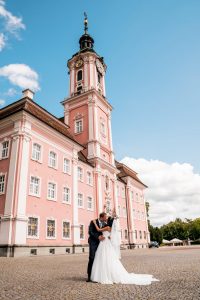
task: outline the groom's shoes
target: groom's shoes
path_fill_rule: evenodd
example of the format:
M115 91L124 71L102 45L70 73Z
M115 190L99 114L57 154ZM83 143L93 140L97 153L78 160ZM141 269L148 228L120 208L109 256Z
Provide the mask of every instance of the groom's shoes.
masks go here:
M89 277L86 281L87 282L92 282Z

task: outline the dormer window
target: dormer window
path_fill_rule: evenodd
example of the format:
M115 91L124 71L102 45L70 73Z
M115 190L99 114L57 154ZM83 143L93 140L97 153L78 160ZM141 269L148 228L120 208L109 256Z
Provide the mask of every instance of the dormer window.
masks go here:
M82 70L79 70L77 73L77 81L81 81L83 77Z

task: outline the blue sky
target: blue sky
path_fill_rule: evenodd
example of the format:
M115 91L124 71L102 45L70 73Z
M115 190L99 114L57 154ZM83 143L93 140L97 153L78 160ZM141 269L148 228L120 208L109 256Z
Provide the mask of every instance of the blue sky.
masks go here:
M63 116L63 107L59 102L68 95L69 80L66 65L67 61L78 49L78 40L83 32L83 11L87 12L89 20L89 32L95 40L95 50L103 56L108 67L106 78L107 98L114 107L112 119L113 140L116 158L121 159L125 156L165 161L169 164L175 162L183 163L187 162L194 166L195 172L200 172L200 141L199 137L200 129L199 115L200 107L200 41L199 37L200 29L200 1L169 0L165 1L133 0L120 1L114 0L106 1L78 0L72 1L60 0L56 2L47 0L38 1L16 0L7 0L4 7L15 16L19 18L24 25L14 32L5 26L5 16L0 18L0 31L6 36L5 45L0 53L0 72L3 67L12 64L25 64L37 73L40 90L36 92L35 101L48 110L58 116ZM4 76L0 76L0 99L5 101L4 106L20 98L22 88L13 84ZM14 89L13 96L9 96L7 90Z

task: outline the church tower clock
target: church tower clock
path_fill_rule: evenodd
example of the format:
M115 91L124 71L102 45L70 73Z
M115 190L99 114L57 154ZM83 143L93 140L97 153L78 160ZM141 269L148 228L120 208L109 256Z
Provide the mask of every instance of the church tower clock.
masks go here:
M99 210L102 210L108 200L110 201L111 207L115 207L113 196L114 181L116 181L116 176L117 170L115 165L112 141L111 120L111 115L112 107L106 97L105 80L106 68L107 68L103 57L97 54L94 48L94 39L88 34L88 20L85 13L84 26L84 32L79 41L79 51L72 56L68 61L67 65L69 70L70 80L70 88L69 97L62 101L64 108L64 121L69 127L69 131L76 140L85 146L84 154L89 162L93 165L98 178L99 200ZM102 195L102 188L105 192L105 196Z

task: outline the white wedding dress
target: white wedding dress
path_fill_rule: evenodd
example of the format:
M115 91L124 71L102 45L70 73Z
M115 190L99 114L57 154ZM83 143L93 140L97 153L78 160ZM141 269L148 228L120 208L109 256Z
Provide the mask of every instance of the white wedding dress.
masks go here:
M142 274L128 273L123 266L119 258L119 256L112 244L109 238L111 234L107 231L103 231L103 235L105 239L99 243L99 245L95 254L95 258L93 264L91 276L91 281L98 282L104 284L109 284L118 283L125 284L148 285L153 281L160 281L156 279L151 275L146 274Z

